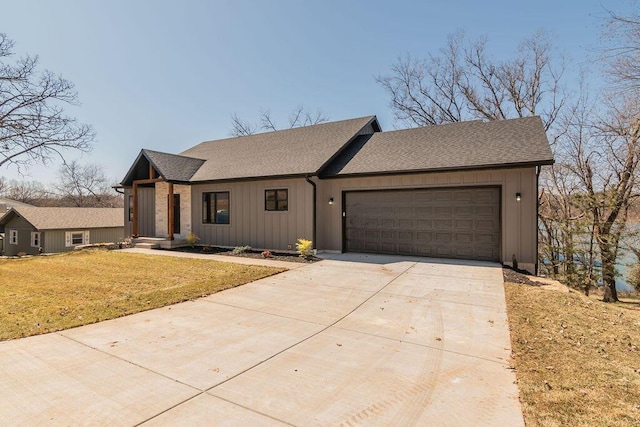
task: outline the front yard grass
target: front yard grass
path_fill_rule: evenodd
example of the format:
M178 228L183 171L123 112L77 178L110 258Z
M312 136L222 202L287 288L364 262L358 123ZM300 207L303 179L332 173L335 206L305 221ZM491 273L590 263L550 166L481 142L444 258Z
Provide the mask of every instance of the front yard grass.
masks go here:
M277 268L244 265L197 259L190 259L93 250L54 255L17 259L0 259L0 340L4 340L40 334L97 322L168 305L204 296L284 271Z
M526 426L621 426L640 425L640 305L638 300L612 304L605 303L595 298L588 298L576 292L564 292L526 285L505 283L507 306L514 360Z

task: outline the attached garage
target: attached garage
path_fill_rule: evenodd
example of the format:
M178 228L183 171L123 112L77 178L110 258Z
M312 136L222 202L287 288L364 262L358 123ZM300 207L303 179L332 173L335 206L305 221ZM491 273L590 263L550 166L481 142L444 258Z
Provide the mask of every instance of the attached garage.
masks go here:
M345 232L344 249L348 252L357 252L393 254L500 261L500 187L468 187L466 188L451 188L345 192L344 197L345 214L344 228Z

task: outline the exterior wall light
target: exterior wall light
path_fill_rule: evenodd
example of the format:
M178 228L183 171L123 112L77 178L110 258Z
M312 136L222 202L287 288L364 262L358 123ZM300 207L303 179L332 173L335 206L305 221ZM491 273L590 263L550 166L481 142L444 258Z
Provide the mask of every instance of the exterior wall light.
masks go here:
M333 205L334 204L334 200L332 196L329 200L329 205Z
M519 202L517 203L521 202L521 193L519 192L517 193L516 194L516 202Z

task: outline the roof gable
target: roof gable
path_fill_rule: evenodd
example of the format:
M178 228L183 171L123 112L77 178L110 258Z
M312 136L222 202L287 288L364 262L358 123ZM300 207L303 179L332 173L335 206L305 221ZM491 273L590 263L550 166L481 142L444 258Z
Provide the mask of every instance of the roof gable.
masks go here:
M20 216L30 223L33 227L39 230L58 229L82 229L101 228L124 227L124 217L122 208L92 208L70 207L20 207L18 208L13 208L0 218L0 224L6 225L10 221L16 216Z
M541 119L536 116L531 117L488 122L472 121L377 133L370 136L367 140L348 149L328 168L323 177L407 172L430 171L532 165L553 164L553 157Z
M168 181L183 182L188 182L205 161L202 159L172 154L146 149L142 149L138 156L122 181L121 185L132 185L134 180L149 178L149 166L151 165L160 177Z
M309 126L204 142L180 154L184 156L206 159L204 163L192 177L190 182L286 176L314 175L339 153L366 127L375 123L372 129L379 129L375 115L359 118Z

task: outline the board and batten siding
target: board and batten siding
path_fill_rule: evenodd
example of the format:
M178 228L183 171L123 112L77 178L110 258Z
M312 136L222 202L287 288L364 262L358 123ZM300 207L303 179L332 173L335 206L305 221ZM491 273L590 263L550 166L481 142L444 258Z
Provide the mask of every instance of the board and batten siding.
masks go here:
M501 194L501 261L510 265L515 254L521 268L533 271L537 257L536 251L537 233L536 214L537 190L536 171L534 167L512 169L393 175L363 177L322 179L318 181L318 250L342 251L342 195L345 191L387 189L418 189L472 186L499 186ZM517 193L521 193L521 202L517 203L515 197ZM326 203L329 198L335 199L333 206Z
M313 227L313 187L302 178L283 179L193 185L191 198L192 231L200 238L198 243L232 247L248 245L256 249L289 250L289 244L294 251L297 238L312 239ZM230 224L203 224L203 192L224 192L229 191L230 203ZM288 189L288 211L276 212L265 210L265 190Z
M97 228L83 229L83 228L63 230L46 230L42 232L44 245L43 244L44 253L57 253L75 250L73 246L69 247L66 246L65 237L66 232L80 232L89 231L89 242L84 244L111 243L116 243L120 241L124 238L124 227L111 227L107 228Z
M36 231L32 225L22 217L14 217L5 227L5 232L4 255L9 256L14 256L21 252L28 254L34 255L39 253L39 248L31 248L31 232ZM18 234L18 245L10 244L10 230L17 230ZM41 233L41 240L43 237L44 233Z
M146 237L156 237L155 218L156 207L155 200L155 194L156 192L155 187L138 187L138 235ZM132 222L129 221L129 196L132 195L132 188L126 188L124 194L124 221L125 227L124 232L125 236L131 236L132 232Z

